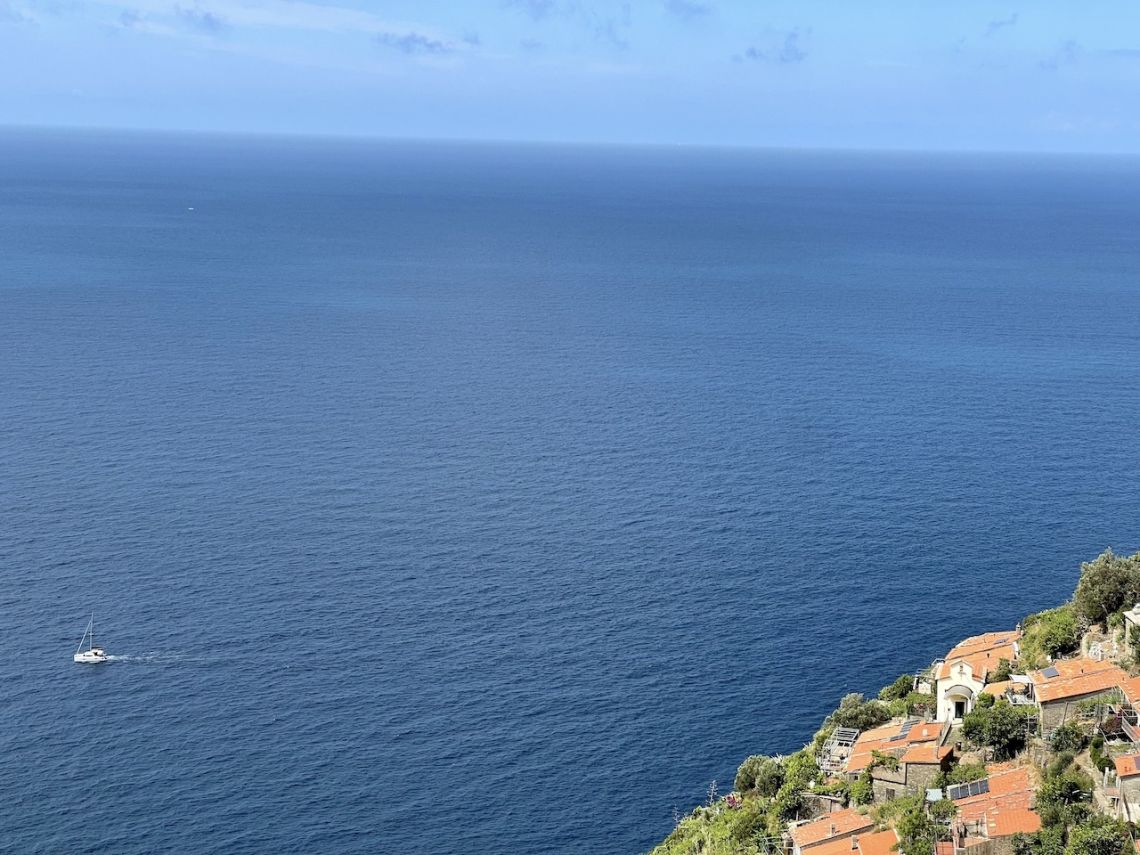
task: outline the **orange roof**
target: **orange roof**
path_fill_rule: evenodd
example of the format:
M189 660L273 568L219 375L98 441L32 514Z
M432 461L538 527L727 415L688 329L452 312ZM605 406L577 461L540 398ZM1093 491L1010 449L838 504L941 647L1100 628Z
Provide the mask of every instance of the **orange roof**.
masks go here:
M1117 775L1121 778L1131 777L1140 774L1140 754L1131 754L1117 757L1114 760Z
M968 825L973 825L988 838L1001 837L1021 832L1031 833L1041 829L1040 817L1031 809L1035 791L1028 766L990 774L988 792L958 800L958 822Z
M1121 688L1127 701L1134 706L1140 703L1140 677L1132 677L1121 684Z
M811 846L809 850L810 855L857 855L856 846L852 841L854 834L840 834L835 837Z
M984 694L988 694L1001 697L1012 684L1010 680L1000 681L985 685L981 692Z
M790 830L790 835L794 843L801 848L807 848L830 840L838 836L845 836L872 827L872 820L866 815L859 813L855 808L847 808L827 815L819 819Z
M897 833L892 830L875 833L864 832L839 835L832 839L811 847L810 851L811 855L895 855L891 848L898 843Z
M1103 662L1087 659L1073 659L1054 662L1049 668L1030 674L1038 703L1045 703L1104 692L1120 686L1129 680L1128 674L1111 662ZM1057 676L1046 675L1052 669Z
M861 771L870 765L875 751L900 756L899 749L905 750L914 744L940 740L947 723L929 722L914 724L907 732L903 733L903 723L895 722L861 733L853 745L845 768L849 774Z
M959 662L965 662L970 668L975 678L981 679L1004 658L1011 662L1017 658L1017 643L1022 635L1018 630L1013 631L991 632L965 639L952 649L936 669L935 678L939 680L948 678L951 674L952 667Z
M941 746L930 743L911 746L904 754L901 759L903 763L914 764L939 764L953 753L953 746Z
M858 848L860 855L893 855L893 847L897 844L899 839L897 834L892 828L888 830L876 833L860 835L858 839Z
M998 808L995 812L990 823L990 837L1002 837L1020 833L1031 834L1041 829L1042 825L1040 818L1037 813L1029 808L1020 808L1002 809Z

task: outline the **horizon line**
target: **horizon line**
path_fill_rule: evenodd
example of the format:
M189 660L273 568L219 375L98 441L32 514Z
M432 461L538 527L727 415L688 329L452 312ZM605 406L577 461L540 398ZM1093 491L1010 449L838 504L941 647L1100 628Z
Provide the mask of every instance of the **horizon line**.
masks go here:
M526 138L483 136L427 136L383 134L378 132L316 131L250 129L236 130L214 128L164 127L128 125L91 125L16 123L0 123L0 133L18 132L44 132L206 137L237 139L264 139L392 143L545 146L593 148L666 149L824 153L928 155L963 155L1140 158L1140 150L1093 149L950 147L877 146L720 142L694 142L650 140L638 141L633 140Z

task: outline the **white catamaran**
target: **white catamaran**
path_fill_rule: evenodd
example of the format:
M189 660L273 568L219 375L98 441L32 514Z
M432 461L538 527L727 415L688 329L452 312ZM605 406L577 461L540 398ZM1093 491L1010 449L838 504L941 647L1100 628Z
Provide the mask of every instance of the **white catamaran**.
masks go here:
M103 648L95 644L93 630L93 614L73 658L76 663L96 664L106 662L108 657ZM87 650L84 649L84 643L88 643Z

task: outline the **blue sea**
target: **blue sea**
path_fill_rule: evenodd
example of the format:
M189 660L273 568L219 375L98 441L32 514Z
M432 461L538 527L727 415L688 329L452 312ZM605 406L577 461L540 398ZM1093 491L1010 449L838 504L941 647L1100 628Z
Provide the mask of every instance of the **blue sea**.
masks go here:
M973 633L1006 627L1070 594L1082 559L1140 547L1140 159L345 141L9 130L0 137L0 852L21 853L641 853L717 782L724 793L744 755L796 750L846 691L872 691ZM114 662L95 668L70 662L90 613Z

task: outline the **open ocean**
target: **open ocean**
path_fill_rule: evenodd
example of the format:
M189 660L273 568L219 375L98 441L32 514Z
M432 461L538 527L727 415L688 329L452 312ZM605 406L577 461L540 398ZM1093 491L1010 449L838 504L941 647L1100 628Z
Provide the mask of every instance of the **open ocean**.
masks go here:
M872 691L976 632L1007 627L1070 594L1081 559L1140 546L1140 159L565 147L5 131L0 138L0 852L19 853L636 853L650 848L716 779L725 793L743 756L797 749L847 690ZM70 662L90 611L114 662L98 668Z

